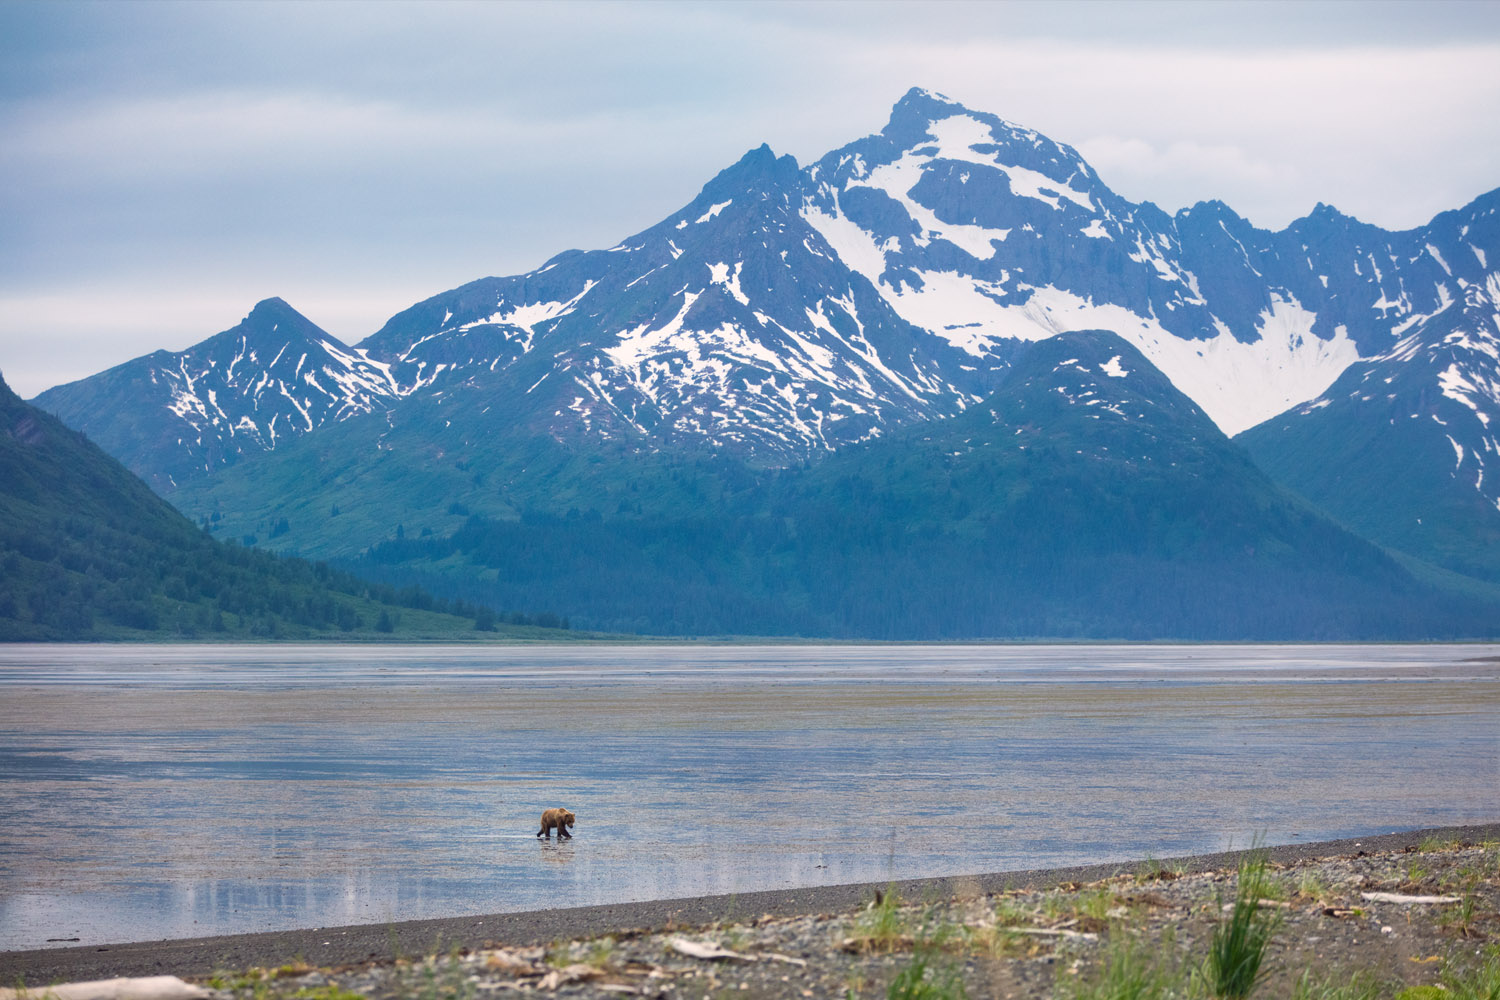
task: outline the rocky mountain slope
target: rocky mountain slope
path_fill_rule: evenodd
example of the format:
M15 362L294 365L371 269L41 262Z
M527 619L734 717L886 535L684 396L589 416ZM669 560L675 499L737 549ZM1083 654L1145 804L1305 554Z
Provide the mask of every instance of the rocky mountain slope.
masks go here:
M1416 315L1398 325L1400 341L1350 367L1326 392L1241 435L1240 440L1262 467L1368 537L1454 569L1493 580L1500 579L1500 435L1490 422L1500 418L1500 273L1490 270L1486 250L1500 240L1500 195L1492 194L1461 212L1445 213L1430 228L1445 230L1451 257L1430 247L1442 260L1446 276L1434 286L1440 302L1430 315Z
M83 432L159 491L168 494L179 482L203 476L329 423L387 408L401 394L386 367L343 345L278 298L261 301L241 323L180 353L157 351L89 378L40 393L34 402Z

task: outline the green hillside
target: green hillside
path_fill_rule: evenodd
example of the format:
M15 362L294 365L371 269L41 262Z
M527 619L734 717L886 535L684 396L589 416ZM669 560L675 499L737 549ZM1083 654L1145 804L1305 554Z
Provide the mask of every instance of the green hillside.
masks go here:
M1453 426L1439 421L1444 418L1456 424L1468 417L1459 405L1411 377L1381 387L1396 390L1382 395L1352 396L1365 372L1354 370L1329 390L1330 404L1286 412L1236 437L1266 472L1364 536L1448 570L1500 584L1500 511L1475 485L1475 465L1485 452L1469 454L1469 467L1460 478L1454 464ZM1412 372L1398 369L1399 377Z
M1500 605L1491 587L1455 591L1411 571L1275 485L1185 397L1123 341L1109 334L1075 334L1036 344L1022 357L996 395L957 418L911 427L793 470L755 470L720 456L623 458L528 442L527 475L506 479L502 489L519 516L470 516L456 531L388 538L348 564L364 574L508 605L521 594L572 608L577 622L592 628L684 634L752 634L904 639L1065 637L1074 638L1273 640L1432 638L1488 634ZM1124 363L1129 379L1099 375ZM473 491L493 500L502 490Z
M368 583L326 566L213 540L77 431L21 400L0 380L0 640L237 639L362 639L473 638L482 636L567 637L562 631L507 623L505 615L461 602L437 601L423 590ZM562 624L556 614L545 621Z

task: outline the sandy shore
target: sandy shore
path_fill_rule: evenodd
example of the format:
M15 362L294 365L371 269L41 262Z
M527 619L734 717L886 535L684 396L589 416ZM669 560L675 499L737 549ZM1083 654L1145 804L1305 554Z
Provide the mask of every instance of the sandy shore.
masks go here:
M854 911L868 902L883 883L845 885L503 914L203 938L0 953L0 983L41 984L164 974L200 979L219 971L281 966L294 958L315 968L353 967L405 957L522 947L611 936L634 937L673 928L702 928L737 920L804 917ZM1021 890L1044 890L1071 884L1093 884L1137 870L1146 859L1075 867L896 882L901 898L909 900L970 899ZM1480 843L1500 841L1500 823L1376 834L1343 840L1269 847L1269 859L1278 866L1291 866L1317 859L1401 853L1435 841ZM1242 851L1186 857L1153 859L1152 863L1182 875L1233 870Z

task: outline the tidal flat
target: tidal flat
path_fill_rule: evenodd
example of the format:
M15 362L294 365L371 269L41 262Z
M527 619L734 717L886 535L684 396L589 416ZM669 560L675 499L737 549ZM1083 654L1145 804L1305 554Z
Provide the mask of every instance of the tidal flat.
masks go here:
M0 949L214 935L1059 866L1397 830L1488 821L1500 814L1500 646L799 646L631 647L9 647L0 655ZM579 815L572 842L537 841L537 816L561 804Z

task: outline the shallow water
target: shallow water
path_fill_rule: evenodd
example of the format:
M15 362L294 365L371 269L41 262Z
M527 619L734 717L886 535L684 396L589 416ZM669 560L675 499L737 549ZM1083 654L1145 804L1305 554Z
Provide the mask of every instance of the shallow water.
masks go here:
M1500 646L386 647L0 646L0 949L369 922L1165 856L1269 843L1500 819ZM534 835L542 808L564 804L580 816L572 842L539 842Z

